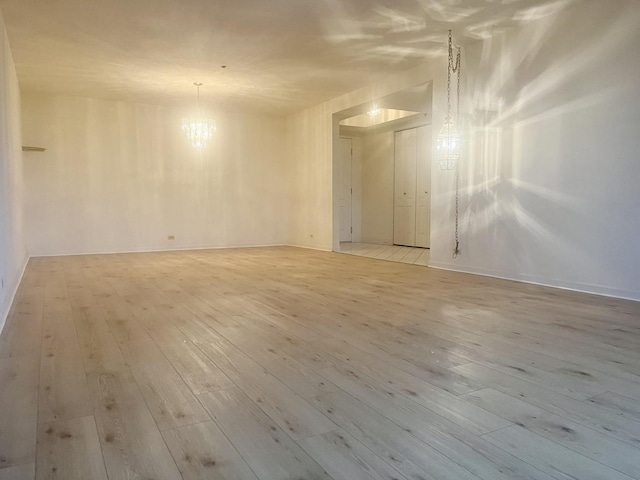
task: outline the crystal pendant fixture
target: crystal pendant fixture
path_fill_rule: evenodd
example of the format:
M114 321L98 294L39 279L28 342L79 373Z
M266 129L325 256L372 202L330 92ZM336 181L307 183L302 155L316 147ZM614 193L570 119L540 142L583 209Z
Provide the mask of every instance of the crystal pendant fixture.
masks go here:
M447 84L447 114L443 125L437 138L436 149L436 154L441 170L457 170L460 153L460 138L452 117L451 110L451 77L453 73L457 74L456 83L456 105L458 113L455 119L459 120L460 98L460 74L461 70L460 51L460 47L456 47L456 55L454 61L454 51L452 39L452 33L449 29L448 46L448 61Z
M197 88L197 116L190 118L184 118L182 122L182 129L190 140L193 147L198 148L204 148L212 137L216 130L216 126L214 121L204 118L200 112L200 97L199 90L203 83L193 83Z
M456 170L458 161L460 154L460 139L454 123L450 116L447 116L438 136L436 146L436 153L441 170Z

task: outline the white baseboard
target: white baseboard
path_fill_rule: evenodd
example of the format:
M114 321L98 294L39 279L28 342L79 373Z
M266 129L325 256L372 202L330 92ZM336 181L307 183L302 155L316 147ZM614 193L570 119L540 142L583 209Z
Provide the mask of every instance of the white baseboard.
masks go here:
M442 262L429 262L428 266L433 268L477 275L543 286L584 293L635 301L640 301L640 292L636 292L596 285L562 281L560 280L537 277L533 275L507 275L501 272L492 270L458 265Z
M119 254L142 253L150 253L173 252L196 250L214 250L223 249L246 248L258 248L273 247L290 246L283 243L276 243L274 244L266 244L236 245L214 246L183 246L176 248L141 249L137 250L101 251L56 253L36 254L31 255L32 258L55 257L93 255L106 255Z
M1 305L2 309L0 312L0 335L4 327L9 314L13 305L18 289L23 277L30 257L26 256L23 260L22 265L18 275L14 277L13 281L13 285L11 285L11 293L5 300L4 305Z
M332 252L333 250L332 248L328 248L317 246L300 245L296 244L288 244L285 246L307 249L311 250L328 252Z

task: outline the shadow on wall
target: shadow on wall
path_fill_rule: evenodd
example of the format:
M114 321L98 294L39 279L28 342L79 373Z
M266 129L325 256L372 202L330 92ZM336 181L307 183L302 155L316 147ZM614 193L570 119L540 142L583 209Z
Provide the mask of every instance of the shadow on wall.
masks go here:
M488 252L487 265L496 265L512 274L526 274L569 282L626 287L624 281L638 281L629 270L623 251L631 240L612 235L612 231L637 234L638 228L621 230L618 225L628 223L620 207L639 200L629 175L640 178L640 169L633 159L639 146L637 137L640 90L636 83L640 70L637 54L640 43L640 9L636 1L624 1L614 10L600 2L591 1L513 31L484 41L478 55L479 63L470 83L472 97L468 151L469 167L462 172L461 187L468 204L462 206L463 241L480 256Z

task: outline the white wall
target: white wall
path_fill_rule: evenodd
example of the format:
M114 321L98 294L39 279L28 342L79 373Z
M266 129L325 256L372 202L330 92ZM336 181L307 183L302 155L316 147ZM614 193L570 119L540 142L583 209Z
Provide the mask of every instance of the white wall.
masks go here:
M531 20L516 30L463 50L463 120L461 128L466 148L461 164L460 228L461 254L453 260L455 174L439 170L434 162L432 181L431 266L497 276L640 300L640 212L640 54L640 1L616 0L615 5L597 0L584 0L562 12ZM446 60L440 59L287 118L293 191L289 241L298 245L329 250L337 247L336 212L332 210L332 138L337 135L335 113L424 81L433 80L433 135L437 136L445 108Z
M461 255L455 260L451 259L451 227L443 227L433 240L432 265L636 299L640 299L640 54L640 1L618 0L613 3L589 0L552 17L543 18L509 34L485 41L476 51L467 51L468 64L476 64L468 79L469 146L461 171ZM451 215L443 219L450 225Z
M289 211L289 228L288 243L292 245L327 250L332 249L333 223L332 188L332 157L333 153L332 138L333 131L332 120L332 113L328 105L322 104L291 116L287 118L287 158L289 162L289 179L292 193ZM337 212L335 218L339 218Z
M26 207L28 242L31 255L40 255L157 250L187 248L284 244L287 239L288 184L284 169L284 119L247 113L208 112L216 121L218 130L213 141L203 150L193 149L181 130L181 119L185 112L165 107L80 98L25 94L22 101L24 142L47 148L46 152L25 154Z
M27 260L27 253L23 230L22 199L23 192L22 173L22 161L20 125L20 93L17 78L1 12L0 13L0 280L0 332L3 327L12 301Z

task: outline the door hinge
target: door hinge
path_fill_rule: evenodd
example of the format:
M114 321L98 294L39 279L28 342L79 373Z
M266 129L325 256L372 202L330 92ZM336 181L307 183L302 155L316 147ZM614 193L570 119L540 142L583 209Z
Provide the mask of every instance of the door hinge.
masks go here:
M350 233L354 232L353 231L353 229L351 226L350 228Z

